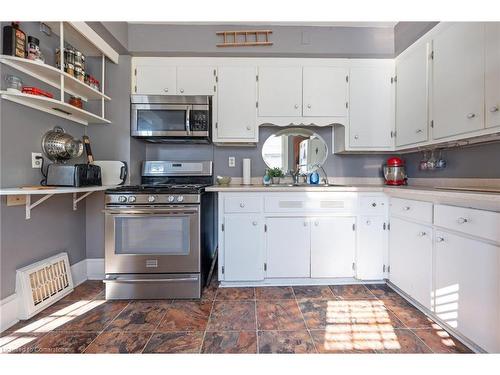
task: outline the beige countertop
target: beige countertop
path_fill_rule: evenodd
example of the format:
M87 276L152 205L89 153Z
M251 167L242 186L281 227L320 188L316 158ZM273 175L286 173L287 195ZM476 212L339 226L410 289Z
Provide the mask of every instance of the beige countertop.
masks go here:
M346 185L312 186L308 185L298 186L266 186L260 184L246 185L232 184L227 186L215 185L209 187L205 190L213 192L363 192L367 193L376 192L382 192L387 194L392 197L398 198L428 201L438 204L442 204L459 205L467 207L490 210L500 211L500 193L490 192L480 192L438 188L429 186L403 186L391 187L379 184L360 184Z

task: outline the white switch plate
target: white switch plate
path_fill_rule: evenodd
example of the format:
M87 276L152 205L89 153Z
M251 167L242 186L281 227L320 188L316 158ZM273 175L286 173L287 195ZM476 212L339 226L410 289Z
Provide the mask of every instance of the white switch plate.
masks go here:
M40 159L36 159L36 157L42 157L42 154L40 153L32 152L31 156L32 162L32 168L36 169L40 169L41 167L41 161Z
M228 166L231 167L235 167L235 157L229 157L228 160Z

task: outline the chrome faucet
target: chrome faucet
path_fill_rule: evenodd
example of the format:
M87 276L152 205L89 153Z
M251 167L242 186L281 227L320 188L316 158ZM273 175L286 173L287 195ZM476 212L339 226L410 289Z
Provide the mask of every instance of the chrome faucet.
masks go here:
M314 164L314 166L321 170L323 175L322 179L321 180L323 185L328 186L329 184L328 177L326 172L322 165L318 164Z
M299 184L299 178L301 175L299 166L297 164L297 168L294 170L290 170L289 172L292 178L294 186Z

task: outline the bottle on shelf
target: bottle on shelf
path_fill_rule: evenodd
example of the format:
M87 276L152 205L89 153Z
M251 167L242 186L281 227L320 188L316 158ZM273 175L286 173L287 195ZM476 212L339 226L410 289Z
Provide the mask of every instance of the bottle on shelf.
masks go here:
M4 26L3 33L3 49L2 53L5 55L14 56L22 58L26 58L26 35L19 27L19 22L13 22L8 26Z

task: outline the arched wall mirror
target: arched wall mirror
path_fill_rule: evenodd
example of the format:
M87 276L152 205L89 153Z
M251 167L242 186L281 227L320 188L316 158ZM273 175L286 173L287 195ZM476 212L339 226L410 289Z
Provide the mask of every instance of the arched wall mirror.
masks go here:
M316 133L308 129L300 128L287 128L289 129L280 130L269 136L263 145L262 150L262 156L266 165L270 168L279 167L285 174L298 169L301 174L308 174L314 171L324 164L328 155L328 148L326 143L322 137Z

